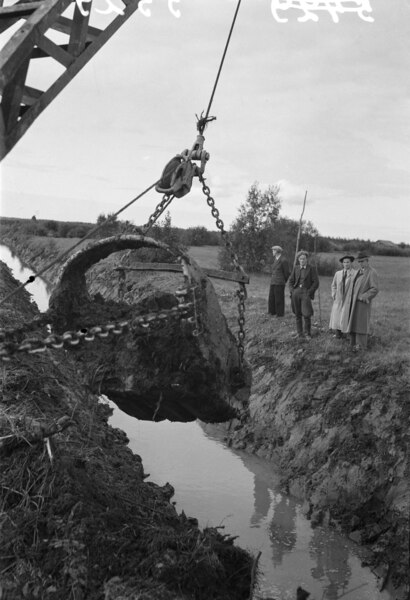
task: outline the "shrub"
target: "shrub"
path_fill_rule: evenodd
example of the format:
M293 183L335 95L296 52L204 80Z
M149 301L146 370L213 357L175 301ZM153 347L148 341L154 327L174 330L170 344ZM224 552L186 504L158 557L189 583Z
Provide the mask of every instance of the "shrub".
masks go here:
M313 255L310 259L310 264L316 267L318 272L319 276L333 276L337 270L341 270L341 265L338 259L333 256Z

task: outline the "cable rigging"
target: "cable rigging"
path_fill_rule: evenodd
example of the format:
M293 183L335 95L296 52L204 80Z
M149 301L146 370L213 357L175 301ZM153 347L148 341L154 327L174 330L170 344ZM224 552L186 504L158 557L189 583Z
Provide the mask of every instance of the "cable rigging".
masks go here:
M209 115L211 108L241 3L242 0L238 0L236 8L217 73L205 114L196 115L198 135L191 149L186 149L171 159L164 168L161 178L146 189L116 212L108 217L107 221L93 228L77 242L58 256L52 262L41 269L5 297L0 300L0 306L27 285L43 274L68 255L77 247L108 223L114 221L116 217L153 188L164 196L149 218L146 224L142 229L142 234L145 236L174 198L184 196L191 190L193 178L197 176L202 185L202 189L222 237L229 252L232 263L240 275L239 288L237 292L239 318L238 349L240 364L242 364L244 353L245 300L247 295L245 285L249 279L239 262L219 214L204 176L205 166L210 157L208 152L204 150L204 138L203 133L208 123L217 118ZM192 163L199 160L199 164Z

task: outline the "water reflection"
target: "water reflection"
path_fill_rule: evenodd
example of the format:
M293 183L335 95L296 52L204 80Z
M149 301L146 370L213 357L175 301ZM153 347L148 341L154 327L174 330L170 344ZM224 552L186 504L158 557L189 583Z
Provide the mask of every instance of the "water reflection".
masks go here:
M258 527L263 519L267 517L271 504L272 500L270 491L268 486L264 480L263 480L256 475L254 477L254 487L253 491L254 501L254 511L251 517L250 521L251 527Z
M296 528L296 503L293 499L277 493L276 499L280 499L275 503L273 516L269 525L269 536L271 541L273 565L278 566L282 564L284 555L291 552L295 546L297 537Z
M313 531L312 538L309 545L310 549L310 555L317 565L311 571L313 577L323 582L323 598L327 600L336 600L347 591L352 572L349 562L349 551L347 545L341 543L340 536L336 536L334 532L325 529L321 527L316 527Z
M299 585L310 592L312 600L336 600L344 595L355 600L379 600L392 598L387 592L378 592L376 579L370 571L361 567L360 561L354 552L354 545L337 532L321 526L313 528L302 512L300 503L295 499L280 492L278 488L279 477L273 471L271 466L262 459L244 452L233 450L245 467L253 476L253 507L249 517L249 528L246 540L249 548L262 551L260 566L263 571L259 589L260 595L294 600L296 587Z
M239 536L237 543L256 554L261 549L260 566L263 572L258 592L264 596L294 600L296 587L300 585L311 593L309 600L335 600L343 595L354 600L388 600L392 597L385 591L379 593L375 578L369 570L361 568L360 561L352 550L353 545L336 532L320 527L312 530L310 522L303 516L299 502L280 493L278 485L279 478L273 471L272 465L257 457L229 449L210 430L195 422L185 424L181 423L139 421L126 415L114 407L114 415L109 422L127 432L132 450L142 456L145 470L152 475L152 481L161 485L171 481L176 491L177 510L198 518L201 526L225 524L225 533ZM10 251L0 245L0 258L15 270L14 277L19 278L19 266L12 262ZM31 288L40 310L44 310L40 296ZM4 248L9 258L4 257Z
M13 277L22 283L25 283L29 277L34 274L32 270L23 266L23 265L16 255L13 254L9 248L3 245L0 245L0 260L6 263L11 270ZM49 296L51 291L48 287L45 281L38 277L34 281L24 288L29 292L32 297L32 301L36 303L40 311L43 312L48 309Z

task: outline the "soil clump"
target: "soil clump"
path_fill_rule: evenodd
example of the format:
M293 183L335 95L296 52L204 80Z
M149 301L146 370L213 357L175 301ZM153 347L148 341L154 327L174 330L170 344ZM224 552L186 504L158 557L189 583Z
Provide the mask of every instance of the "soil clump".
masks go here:
M317 322L313 328L313 340L298 342L293 339L294 318L291 314L277 320L263 313L259 305L253 306L250 298L247 311L246 356L252 367L252 387L248 409L225 425L204 427L217 427L229 446L256 454L272 462L281 470L283 487L286 492L304 500L304 510L314 526L322 523L340 529L365 550L363 561L380 577L380 589L388 588L395 600L406 600L409 593L408 567L409 561L409 526L408 511L410 503L409 433L410 405L409 361L394 355L390 358L376 337L371 339L369 351L363 354L352 354L345 340L335 340ZM117 299L117 290L102 264L90 271L88 278L89 289L104 295L105 301ZM236 324L236 309L234 293L223 290L218 295L225 315L233 331ZM35 268L43 266L45 257L31 261L30 252L25 251L27 261ZM132 299L135 287L131 281L123 299ZM161 276L156 276L156 284L161 285Z
M195 519L177 513L171 501L174 490L169 483L162 487L146 481L141 459L128 448L126 434L107 424L112 409L88 389L81 370L68 349L46 350L40 353L30 354L21 353L3 366L0 412L1 503L0 596L5 599L99 599L138 598L142 600L247 599L250 593L253 558L214 528L200 530ZM13 342L22 339L24 328L20 325L31 321L38 313L24 289L1 308L0 329L21 328L22 332L13 334ZM3 297L17 286L7 267L1 262L1 293ZM44 327L38 331L45 337L47 333Z
M322 524L334 526L363 547L363 562L378 574L380 590L389 587L395 599L406 599L408 595L410 477L409 456L410 385L408 360L399 361L372 350L377 341L373 339L368 354L357 355L351 352L347 340L336 340L316 325L312 341L296 342L294 338L294 316L288 315L282 319L274 319L268 315L248 313L249 332L246 354L253 370L253 383L248 412L226 424L219 425L225 440L231 447L253 453L275 463L279 468L283 488L287 493L304 500L304 511L314 526Z

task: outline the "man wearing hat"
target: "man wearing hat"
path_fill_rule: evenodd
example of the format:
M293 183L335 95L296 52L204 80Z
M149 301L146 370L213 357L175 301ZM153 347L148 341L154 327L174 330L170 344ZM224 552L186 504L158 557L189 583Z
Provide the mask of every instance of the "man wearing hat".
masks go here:
M352 267L354 261L354 257L350 255L344 255L339 260L343 268L335 273L331 286L331 294L333 301L329 325L330 330L335 331L335 338L342 338L342 331L346 331L349 313L351 294L351 289L356 271Z
M373 299L378 293L378 277L377 273L369 264L370 253L360 250L356 258L360 268L354 278L350 303L348 321L346 331L350 333L351 345L355 351L367 348L368 336L370 329L371 303Z
M291 296L292 309L296 318L297 336L301 338L305 337L311 340L311 317L313 313L312 301L316 291L319 286L319 280L315 269L308 264L308 253L304 250L300 250L296 257L297 261L289 279L289 288Z
M268 313L273 316L282 317L284 316L285 304L284 292L286 283L289 277L290 271L288 261L282 255L283 249L279 246L272 246L273 262L271 270L271 278L268 302Z

